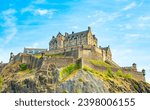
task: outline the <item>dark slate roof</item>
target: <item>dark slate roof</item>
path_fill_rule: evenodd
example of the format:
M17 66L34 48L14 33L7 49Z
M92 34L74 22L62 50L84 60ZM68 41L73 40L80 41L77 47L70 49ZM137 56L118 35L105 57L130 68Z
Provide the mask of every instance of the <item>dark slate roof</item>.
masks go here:
M88 30L80 32L70 34L64 38L66 39L64 40L73 39L78 39L76 38L80 36L83 37L87 36L88 32Z
M64 36L59 32L57 35L57 38L60 34L60 36Z
M101 47L102 50L108 51L110 49L109 45L108 47Z

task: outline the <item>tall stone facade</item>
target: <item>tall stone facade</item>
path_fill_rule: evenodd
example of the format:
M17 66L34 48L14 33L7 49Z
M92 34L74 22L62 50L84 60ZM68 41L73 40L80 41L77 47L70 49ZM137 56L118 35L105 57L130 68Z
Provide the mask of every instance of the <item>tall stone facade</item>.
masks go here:
M59 32L56 37L54 36L53 36L51 41L49 43L49 50L53 50L65 48L72 47L87 45L97 46L97 37L96 39L95 35L92 34L91 29L92 28L88 27L88 30L76 33L73 32L70 34L66 32L65 35L63 35Z
M66 31L65 34L66 35L63 35L59 32L56 37L54 35L52 38L49 43L49 53L52 54L56 54L70 51L74 50L78 50L78 49L82 52L78 52L78 54L81 53L83 53L83 49L85 54L89 52L85 52L87 49L87 51L91 50L91 52L93 52L98 53L102 60L105 61L112 61L112 56L111 51L109 46L107 47L103 47L99 46L98 48L98 43L97 43L98 41L95 35L93 35L90 27L89 26L87 30L75 33L73 32L70 34L69 35ZM87 55L83 54L80 56L80 55L77 56L84 57L82 55L87 56ZM92 55L88 55L88 56L89 57ZM95 57L94 55L93 57Z

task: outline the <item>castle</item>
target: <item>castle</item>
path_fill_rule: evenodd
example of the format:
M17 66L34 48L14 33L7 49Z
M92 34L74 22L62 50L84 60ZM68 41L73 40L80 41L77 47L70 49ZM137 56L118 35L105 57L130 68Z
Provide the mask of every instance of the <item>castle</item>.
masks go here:
M99 48L97 43L98 41L95 35L93 35L90 27L88 27L88 29L84 31L75 33L73 32L70 34L66 32L65 35L63 35L59 32L56 37L54 35L52 38L49 43L49 53L53 54L56 53L54 54L58 53L62 53L64 52L66 53L72 51L72 55L73 54L73 51L78 50L78 54L77 55L73 55L76 58L83 57L83 56L86 57L86 55L84 56L83 53L84 55L83 51L81 56L81 52L79 53L80 50L86 50L90 51L89 50L97 52L99 54L98 57L99 58L103 60L104 61L112 61L112 56L111 51L109 46L107 47L103 47L99 46ZM92 53L88 53L89 55Z
M76 32L73 32L70 34L66 32L65 35L61 34L60 32L55 36L53 36L49 43L49 50L45 49L31 48L24 48L24 52L19 54L15 56L11 53L10 59L10 63L12 60L13 62L17 61L21 61L23 63L29 64L31 68L35 68L39 67L44 70L48 70L46 69L50 66L48 65L54 64L59 68L61 68L73 63L77 63L78 61L80 62L82 67L87 66L92 68L96 70L101 72L103 71L107 71L108 68L107 67L99 66L91 64L90 60L101 61L102 61L111 66L112 71L115 72L119 70L124 71L122 72L126 74L130 73L135 79L145 81L145 72L144 68L141 72L137 71L137 68L135 63L133 63L133 65L129 67L121 67L116 63L113 61L112 56L111 50L109 46L105 47L98 46L98 41L95 35L93 35L90 27L88 27L88 29L84 31L75 33ZM42 59L37 59L33 56L37 54L42 54Z

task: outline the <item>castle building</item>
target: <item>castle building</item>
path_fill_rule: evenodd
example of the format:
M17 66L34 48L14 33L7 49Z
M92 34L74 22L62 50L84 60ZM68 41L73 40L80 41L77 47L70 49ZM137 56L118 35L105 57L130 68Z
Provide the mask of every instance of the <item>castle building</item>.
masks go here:
M24 53L33 54L38 54L43 52L44 54L47 50L48 49L36 48L24 48Z
M93 51L98 54L99 57L98 58L103 60L104 61L109 60L107 61L112 61L112 56L111 51L109 46L107 47L103 47L99 46L98 48L98 41L95 35L93 35L90 27L88 27L88 29L84 31L78 32L77 33L73 32L70 34L66 32L65 31L65 35L63 35L59 32L56 37L54 35L52 38L49 43L49 53L53 54L57 53L61 53L69 51L76 50L80 48L80 51L82 48L82 55L77 55L79 56L90 57L89 55L93 53L92 52ZM87 53L87 51L88 51L91 50L88 56L83 53ZM77 53L79 54L79 52ZM90 55L92 56L94 55ZM81 51L80 52L81 54Z
M92 28L88 27L88 30L80 32L75 33L73 32L70 34L69 35L66 31L65 35L63 35L59 32L56 37L53 36L51 41L49 43L49 50L54 50L64 48L79 46L88 45L97 46L97 37L96 39L95 35L92 34L91 29Z
M77 63L79 60L81 63L82 67L86 65L99 71L105 71L108 69L107 68L100 66L95 65L89 62L92 61L102 61L106 63L107 64L111 65L111 69L115 72L119 70L121 70L126 74L130 73L133 77L140 80L145 81L145 71L143 68L142 72L137 71L137 68L135 63L132 64L134 65L127 67L121 67L113 61L110 46L104 47L102 47L98 45L98 41L96 37L92 32L90 27L88 27L88 29L84 31L78 32L77 33L73 32L70 34L66 32L65 33L64 35L59 32L56 36L53 36L49 43L49 50L45 49L35 48L24 48L24 53L27 54L34 54L39 54L39 53L43 56L44 54L43 61L43 66L47 64L48 65L54 64L57 65L58 68L67 66L68 64ZM22 54L18 54L15 58L12 52L10 55L10 62L18 60L18 57ZM21 61L27 61L22 59L21 57Z

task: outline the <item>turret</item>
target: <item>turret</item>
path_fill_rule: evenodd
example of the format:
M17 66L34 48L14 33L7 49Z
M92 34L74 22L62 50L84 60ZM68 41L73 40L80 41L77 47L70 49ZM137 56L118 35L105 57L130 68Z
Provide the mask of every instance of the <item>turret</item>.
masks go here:
M145 77L145 69L142 69L142 72Z
M136 70L137 70L137 68L136 63L133 63L132 66L133 69Z
M14 56L13 51L12 53L11 51L10 56L9 62L11 62L13 60Z

